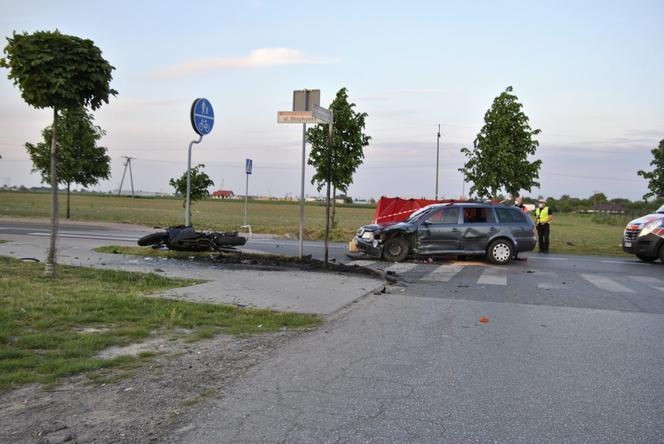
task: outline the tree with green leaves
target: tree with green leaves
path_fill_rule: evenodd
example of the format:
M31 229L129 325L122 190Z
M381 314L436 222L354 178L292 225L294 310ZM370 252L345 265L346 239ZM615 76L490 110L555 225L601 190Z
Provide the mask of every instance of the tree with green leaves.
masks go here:
M92 114L87 112L85 108L73 108L63 110L57 122L56 132L59 136L56 143L57 159L57 175L59 183L66 185L67 194L66 219L70 219L70 197L72 184L78 184L85 187L97 184L100 179L108 179L110 172L110 158L105 147L97 146L97 142L105 135L104 130L94 124ZM43 141L36 144L26 143L25 147L33 162L33 172L40 171L43 183L47 183L50 179L50 144L52 137L52 127L48 126L42 132Z
M659 142L659 146L651 150L654 159L649 164L655 168L650 173L640 169L637 174L650 182L648 185L649 192L644 195L642 199L646 200L651 197L661 198L664 197L664 139Z
M214 183L206 173L201 170L206 166L203 164L199 164L191 168L190 199L193 202L207 198L210 194L207 188L214 186ZM186 196L187 184L187 171L178 179L170 178L169 185L174 188L177 194L184 196ZM186 202L183 202L183 207L185 206Z
M57 133L59 112L70 109L90 106L94 110L109 102L110 95L116 95L117 91L110 88L113 67L102 56L101 50L91 40L63 34L56 30L17 34L7 38L8 43L4 49L5 57L0 60L0 67L9 69L8 77L18 87L25 102L38 109L49 108L53 109L53 117L51 147L51 224L50 243L46 263L46 274L51 277L55 275L56 254L56 240L58 224Z
M364 133L366 119L368 114L355 111L355 103L349 103L347 89L344 87L339 90L329 107L333 114L333 130L331 184L333 188L332 196L336 196L336 190L341 191L345 194L353 180L353 175L364 159L364 148L369 145L370 137ZM316 170L311 182L317 186L319 192L327 181L329 164L328 159L329 149L327 125L318 125L307 131L306 139L312 146L308 162ZM333 204L332 220L333 226L335 221Z
M465 147L460 150L468 158L463 168L459 169L464 175L465 179L474 182L469 194L483 198L496 198L503 189L509 195L518 196L521 190L531 191L532 187L539 187L538 180L542 160L529 161L529 156L535 155L539 142L533 137L541 133L540 129L531 129L529 119L522 110L522 104L518 102L518 97L512 93L513 88L509 86L505 91L495 98L491 107L484 116L485 124L474 141L473 150Z

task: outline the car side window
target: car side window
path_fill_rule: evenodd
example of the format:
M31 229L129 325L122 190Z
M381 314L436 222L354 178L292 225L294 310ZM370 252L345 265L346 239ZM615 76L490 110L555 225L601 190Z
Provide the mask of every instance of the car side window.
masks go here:
M495 209L498 218L501 223L526 223L525 215L521 212L513 209L503 208L497 208Z
M432 224L457 224L459 215L459 208L444 208L437 211L428 218L427 221Z
M481 207L465 207L464 210L464 224L479 223L495 223L495 217L491 208Z

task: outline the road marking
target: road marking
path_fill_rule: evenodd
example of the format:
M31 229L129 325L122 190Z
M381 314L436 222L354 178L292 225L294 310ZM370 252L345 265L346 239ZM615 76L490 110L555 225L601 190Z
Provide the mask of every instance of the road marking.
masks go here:
M477 283L487 285L500 285L504 286L507 285L507 276L505 271L494 268L486 268L478 279Z
M569 289L569 286L559 283L539 283L537 288L544 289L550 289L548 290L557 289Z
M356 260L348 263L348 265L355 265L364 267L368 267L376 263L376 261L364 260Z
M600 261L603 263L614 264L618 264L637 265L650 265L647 263L638 261L634 261L614 260L604 260Z
M581 276L592 284L596 287L603 290L611 292L617 292L634 293L634 291L606 277L600 275L586 274L581 274Z
M464 266L456 265L442 265L437 268L431 272L427 274L420 279L421 281L438 282L447 282L464 268Z
M396 273L405 273L409 271L418 266L418 264L410 263L394 263L394 264L385 269L385 271L390 271Z
M570 259L566 258L551 257L531 256L527 256L528 260L542 260L561 261L567 261Z
M664 281L652 277L646 276L628 276L632 279L638 282L643 283L656 289L660 291L664 292L664 287L661 285L664 285Z
M78 235L58 233L58 237L73 238L94 239L107 240L130 241L134 241L134 242L138 240L138 238L132 238L116 237L106 236ZM51 234L47 233L30 233L27 235L48 237Z

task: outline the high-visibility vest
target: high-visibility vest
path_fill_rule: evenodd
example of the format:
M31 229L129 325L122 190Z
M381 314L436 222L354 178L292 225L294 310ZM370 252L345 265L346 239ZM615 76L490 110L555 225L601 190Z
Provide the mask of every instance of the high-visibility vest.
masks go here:
M536 223L538 224L542 224L549 223L549 209L546 205L544 208L536 208L535 213L536 219Z

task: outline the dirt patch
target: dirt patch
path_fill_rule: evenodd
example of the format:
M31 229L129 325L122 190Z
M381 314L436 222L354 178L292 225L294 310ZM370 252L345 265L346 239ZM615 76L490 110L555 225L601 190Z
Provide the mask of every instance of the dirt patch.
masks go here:
M356 265L349 265L337 263L332 261L327 264L320 260L314 259L310 256L305 256L301 259L297 257L245 253L243 252L238 252L236 253L225 253L214 255L195 257L191 260L198 262L203 262L222 263L228 265L233 265L242 268L251 268L269 270L295 270L359 275L382 278L382 275L376 270Z
M122 372L116 369L97 372L89 377L80 376L54 388L43 388L37 385L26 386L0 396L0 415L3 425L0 429L0 442L25 443L60 443L65 442L116 443L159 442L171 432L187 425L205 405L207 401L224 397L225 388L236 381L251 367L269 357L281 345L305 332L284 331L241 339L220 334L212 339L191 343L179 341L165 342L151 342L146 350L163 353L152 358L143 366L127 371L129 375L117 380Z

